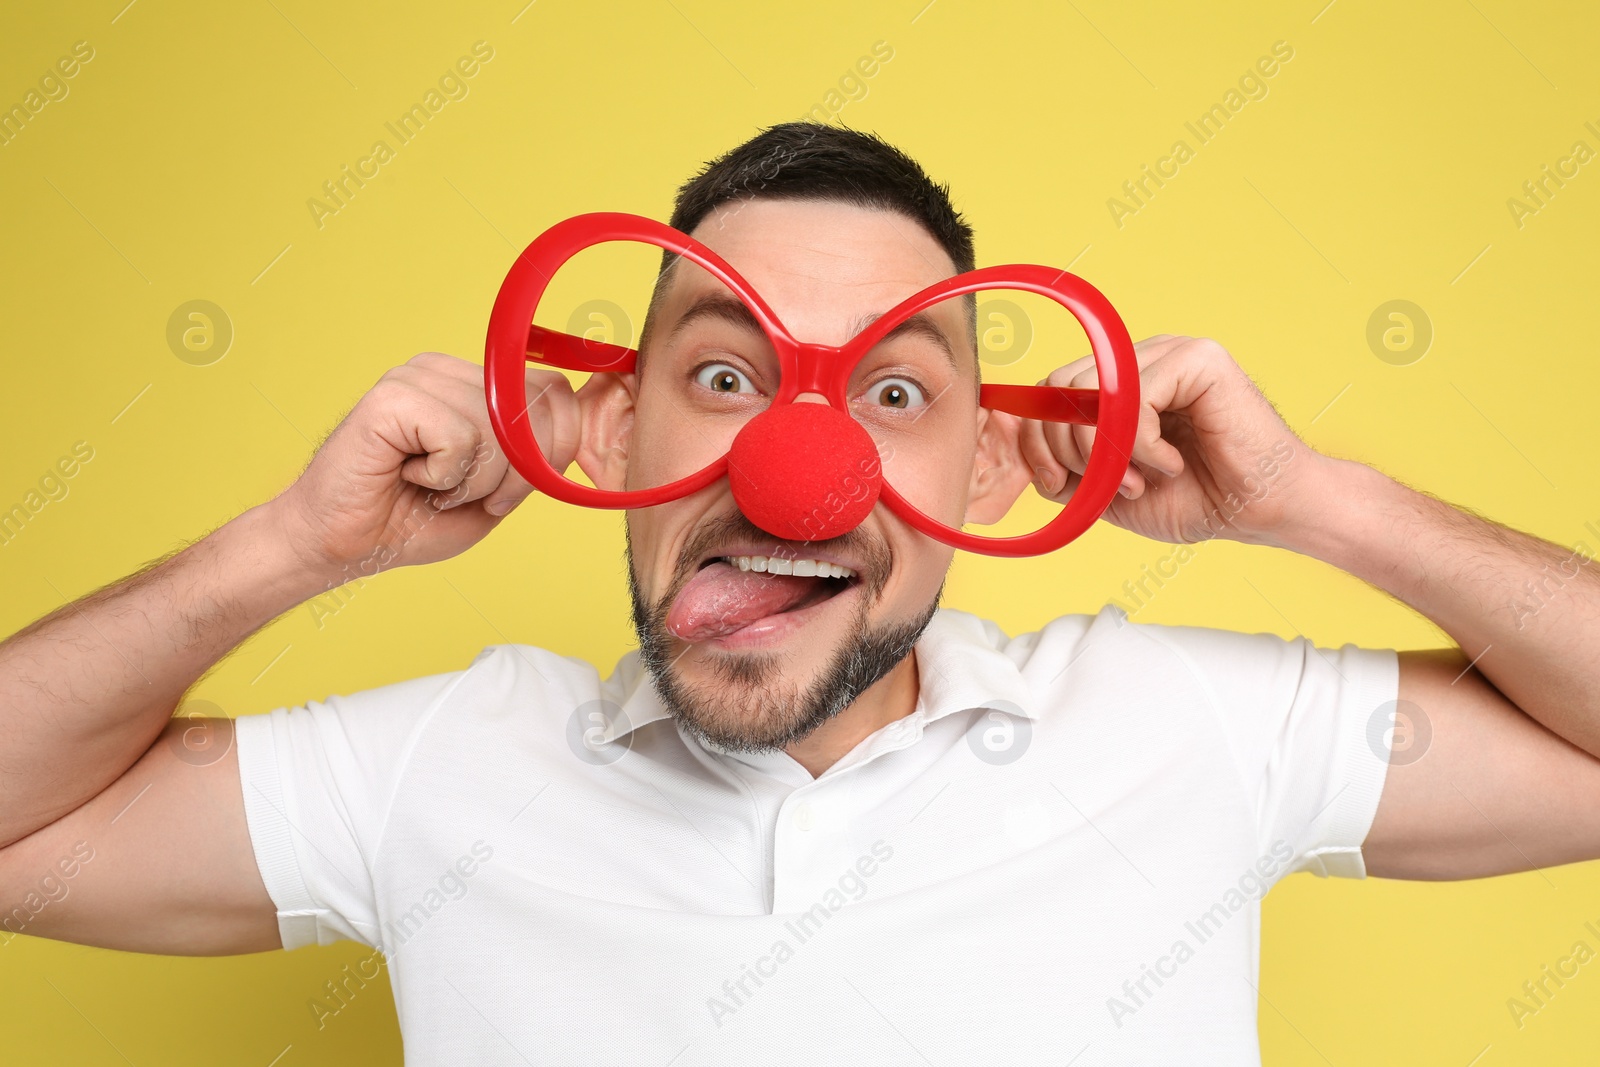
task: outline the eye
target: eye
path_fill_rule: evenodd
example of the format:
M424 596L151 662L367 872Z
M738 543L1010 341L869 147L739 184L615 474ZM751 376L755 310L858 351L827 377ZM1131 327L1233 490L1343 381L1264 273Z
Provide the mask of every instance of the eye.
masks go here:
M920 387L904 378L889 378L874 384L865 395L867 401L885 407L905 409L920 407L926 402Z
M756 389L743 373L724 363L711 363L698 369L695 380L698 384L712 391L726 393L755 393Z

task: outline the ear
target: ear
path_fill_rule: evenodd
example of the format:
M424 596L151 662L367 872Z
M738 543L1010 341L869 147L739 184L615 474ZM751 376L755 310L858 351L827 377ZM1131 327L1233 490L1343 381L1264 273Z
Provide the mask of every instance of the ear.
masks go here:
M987 525L999 522L1035 477L1022 456L1020 437L1023 419L1007 413L980 407L977 445L969 489L965 522Z
M638 376L635 372L622 373L603 372L594 374L575 392L581 415L580 437L576 460L580 468L598 488L609 491L622 491L625 487L635 408Z

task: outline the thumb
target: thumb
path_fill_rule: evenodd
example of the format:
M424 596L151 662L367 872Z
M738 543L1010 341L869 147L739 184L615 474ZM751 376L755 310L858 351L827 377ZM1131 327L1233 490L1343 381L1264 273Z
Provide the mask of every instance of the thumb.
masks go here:
M577 399L569 381L565 376L555 372L528 369L526 379L529 418L542 451L552 467L559 473L564 472L576 457L580 438L582 417Z

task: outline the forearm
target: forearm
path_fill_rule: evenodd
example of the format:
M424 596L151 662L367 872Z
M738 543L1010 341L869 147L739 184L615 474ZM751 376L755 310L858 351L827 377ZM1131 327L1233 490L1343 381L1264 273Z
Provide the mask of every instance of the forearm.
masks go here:
M326 581L295 561L267 504L247 512L161 563L52 612L0 644L0 848L48 824L97 795L136 761L160 733L183 695L207 670L258 628L324 588Z
M1469 660L1510 701L1549 728L1592 754L1600 755L1600 568L1585 554L1482 519L1409 488L1362 464L1330 459L1324 488L1302 522L1279 542L1284 546L1326 561L1386 591L1432 620L1454 640Z

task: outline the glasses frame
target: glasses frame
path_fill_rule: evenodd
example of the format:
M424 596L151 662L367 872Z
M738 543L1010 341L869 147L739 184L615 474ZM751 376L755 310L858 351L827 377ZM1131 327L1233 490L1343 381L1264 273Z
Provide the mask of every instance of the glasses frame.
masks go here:
M750 309L778 356L781 380L770 405L788 403L801 393L816 393L849 416L847 390L850 372L876 343L907 318L947 298L990 289L1025 291L1054 299L1074 316L1090 340L1100 384L1094 389L996 384L980 385L979 406L1028 419L1095 426L1097 430L1080 483L1055 519L1028 534L991 538L949 526L919 510L883 479L879 500L908 525L944 544L985 555L1016 557L1041 554L1063 547L1091 527L1110 504L1131 461L1140 405L1139 372L1131 338L1119 314L1093 285L1064 270L1033 264L1011 264L981 268L939 281L902 301L840 347L797 341L750 284L712 250L672 227L646 217L621 212L593 212L559 221L532 241L511 266L498 293L490 319L485 348L485 385L491 425L513 467L536 489L564 502L595 508L632 509L670 502L702 489L727 474L727 454L681 479L645 490L609 491L572 482L547 461L528 420L525 369L528 363L588 373L631 373L637 350L536 326L532 318L553 274L574 255L595 245L621 240L652 245L693 262L716 278Z

